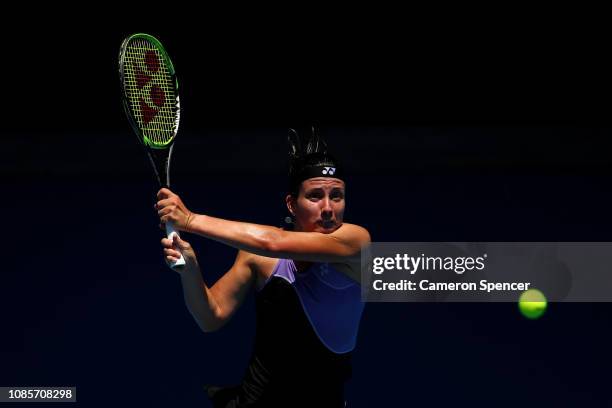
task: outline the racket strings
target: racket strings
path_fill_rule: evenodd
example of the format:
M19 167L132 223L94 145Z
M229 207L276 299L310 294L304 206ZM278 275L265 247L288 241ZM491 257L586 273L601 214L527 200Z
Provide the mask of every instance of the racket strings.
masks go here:
M176 88L174 79L169 70L164 57L156 47L148 41L143 39L133 39L126 48L124 58L124 84L128 101L133 117L135 118L145 140L156 146L164 146L170 143L176 134L178 125L178 117L179 113Z

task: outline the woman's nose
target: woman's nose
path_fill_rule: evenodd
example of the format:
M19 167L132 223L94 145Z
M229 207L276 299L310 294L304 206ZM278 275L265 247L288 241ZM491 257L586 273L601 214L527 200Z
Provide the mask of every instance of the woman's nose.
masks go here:
M328 198L326 198L322 200L322 212L325 213L332 213L332 211L331 200Z

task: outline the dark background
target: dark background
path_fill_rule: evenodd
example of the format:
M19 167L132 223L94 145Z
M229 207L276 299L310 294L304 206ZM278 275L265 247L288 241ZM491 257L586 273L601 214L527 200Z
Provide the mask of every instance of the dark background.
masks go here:
M347 220L367 227L375 241L610 241L612 199L609 82L595 24L579 38L552 28L542 36L518 40L516 31L500 29L506 36L465 26L437 39L438 26L414 31L393 23L375 27L359 20L332 33L318 25L280 17L276 22L232 20L214 27L217 15L203 13L198 21L170 26L108 17L97 24L85 19L29 21L3 33L5 72L1 158L4 259L0 283L1 330L0 385L43 386L77 385L79 404L86 407L127 406L208 406L201 385L238 383L249 358L254 327L253 296L220 333L202 334L184 306L178 275L164 266L159 247L161 235L153 208L156 187L146 156L132 134L119 103L117 56L122 37L140 31L157 35L172 56L181 86L182 121L174 153L173 187L193 210L226 218L278 225L285 215L283 203L287 127L317 124L348 172ZM608 388L612 310L608 304L551 304L542 319L530 322L520 315L515 304L367 304L354 357L354 376L347 386L349 406L611 406ZM211 284L231 265L235 251L205 239L189 237L198 250L206 281ZM342 21L328 16L328 26Z

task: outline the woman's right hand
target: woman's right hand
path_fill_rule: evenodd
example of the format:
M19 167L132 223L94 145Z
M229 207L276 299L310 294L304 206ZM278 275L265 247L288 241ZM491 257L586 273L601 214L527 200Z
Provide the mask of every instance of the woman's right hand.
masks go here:
M173 239L163 238L161 242L163 249L165 262L169 267L180 258L181 254L182 254L185 260L185 265L181 267L171 268L180 274L186 270L198 268L197 258L190 243L180 238L178 234L174 234Z

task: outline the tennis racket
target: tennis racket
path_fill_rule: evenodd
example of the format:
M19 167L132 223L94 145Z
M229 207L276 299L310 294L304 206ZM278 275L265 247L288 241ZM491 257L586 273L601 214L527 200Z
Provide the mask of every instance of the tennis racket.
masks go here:
M120 48L119 61L119 69L122 91L122 102L129 121L135 133L144 146L153 167L157 179L161 187L170 187L170 159L174 142L178 129L180 114L178 83L173 65L162 44L155 37L140 33L131 35L124 40ZM170 240L177 233L171 222L165 223L167 236ZM181 254L180 259L171 265L172 269L184 265L185 261Z

